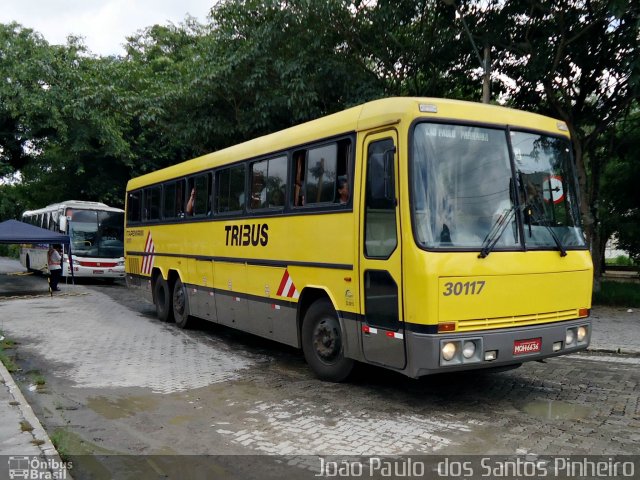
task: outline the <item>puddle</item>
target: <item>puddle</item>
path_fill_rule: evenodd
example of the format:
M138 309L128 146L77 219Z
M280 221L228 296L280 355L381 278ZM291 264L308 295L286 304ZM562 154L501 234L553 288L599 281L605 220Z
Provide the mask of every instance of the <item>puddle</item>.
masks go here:
M535 417L552 420L573 420L585 418L592 415L592 411L590 408L565 402L553 400L538 400L527 404L523 406L523 411L528 414Z
M143 412L151 410L155 408L157 404L157 400L149 397L128 397L116 399L109 399L105 397L93 397L88 400L87 405L90 409L108 419L119 419L132 416L139 412Z

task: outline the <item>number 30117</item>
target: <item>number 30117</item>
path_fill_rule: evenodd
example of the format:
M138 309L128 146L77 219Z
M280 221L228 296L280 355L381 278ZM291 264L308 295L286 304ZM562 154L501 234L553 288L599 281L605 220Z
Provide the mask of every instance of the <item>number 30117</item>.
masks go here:
M443 295L448 296L455 295L453 296L468 295L479 295L482 291L485 285L486 281L472 281L470 282L448 282L444 284L444 290Z

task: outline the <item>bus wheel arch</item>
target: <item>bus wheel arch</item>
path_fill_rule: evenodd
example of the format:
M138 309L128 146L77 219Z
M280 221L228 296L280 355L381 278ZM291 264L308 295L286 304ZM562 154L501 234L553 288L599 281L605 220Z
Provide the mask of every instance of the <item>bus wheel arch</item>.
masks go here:
M153 299L156 307L156 313L159 319L163 321L169 322L173 320L172 297L172 291L168 281L164 279L163 275L159 269L154 269L152 276Z
M321 379L336 382L344 381L352 371L355 361L345 356L346 337L343 330L335 308L328 295L323 290L314 290L301 297L299 308L299 318L301 322L300 338L303 352L306 360L316 375Z

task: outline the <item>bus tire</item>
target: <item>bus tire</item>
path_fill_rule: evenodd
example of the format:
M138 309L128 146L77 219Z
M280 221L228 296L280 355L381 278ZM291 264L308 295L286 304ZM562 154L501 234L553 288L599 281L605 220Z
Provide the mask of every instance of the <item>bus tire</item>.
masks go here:
M187 291L180 279L178 278L175 282L173 289L172 305L173 307L173 316L177 326L184 329L188 328L189 320L189 307Z
M155 281L154 290L154 301L156 308L156 313L159 319L166 322L169 322L173 320L173 312L171 298L171 294L168 282L160 274Z
M352 371L354 364L354 360L344 357L344 351L343 336L337 315L331 303L326 299L321 299L314 302L307 311L303 320L302 331L302 348L306 361L319 379L335 382L340 382L346 379Z

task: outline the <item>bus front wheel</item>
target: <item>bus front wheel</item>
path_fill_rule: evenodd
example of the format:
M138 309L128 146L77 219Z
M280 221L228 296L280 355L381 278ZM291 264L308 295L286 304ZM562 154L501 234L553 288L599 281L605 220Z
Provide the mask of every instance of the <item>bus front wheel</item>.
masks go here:
M170 289L167 281L160 274L156 280L154 287L154 301L158 318L163 321L169 322L173 320L173 314Z
M318 377L323 380L338 382L345 380L353 369L354 361L344 356L343 336L338 318L332 304L326 299L321 299L313 303L307 311L303 321L302 330L302 349L307 362Z
M189 307L186 289L180 279L178 278L174 284L172 304L173 304L173 315L177 326L181 328L188 328L189 320Z

